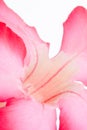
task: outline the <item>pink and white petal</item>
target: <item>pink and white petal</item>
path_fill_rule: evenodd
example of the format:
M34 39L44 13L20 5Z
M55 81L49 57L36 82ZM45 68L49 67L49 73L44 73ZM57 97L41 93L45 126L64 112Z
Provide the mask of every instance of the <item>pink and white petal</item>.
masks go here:
M61 50L69 54L69 55L71 54L75 54L78 56L75 59L75 60L77 64L79 69L79 73L76 75L75 80L78 80L84 82L86 85L87 83L87 75L86 77L87 73L87 10L85 8L81 7L76 7L69 16L65 23L64 24L64 32L63 39L62 43Z
M0 100L4 100L8 98L13 98L11 97L17 96L18 93L20 93L19 90L21 82L20 78L23 73L24 58L26 54L26 49L22 40L22 39L13 32L12 31L12 30L7 27L6 26L4 23L0 23Z
M21 100L23 99L19 100L8 101L7 106L5 108L1 108L0 111L0 129L3 130L37 130L35 129L40 130L56 130L56 126L55 122L56 122L55 110L51 108L48 106L44 106L35 102L33 102L30 100Z
M22 39L13 32L12 31L12 30L7 27L6 26L4 23L0 23L0 74L5 73L9 75L12 75L17 77L20 76L23 68L24 62L24 58L26 54L26 49L22 40Z
M62 97L59 103L60 111L60 129L58 130L87 130L87 90L83 89L82 90L77 92L77 94L73 93L68 93L64 96L63 94L64 97Z

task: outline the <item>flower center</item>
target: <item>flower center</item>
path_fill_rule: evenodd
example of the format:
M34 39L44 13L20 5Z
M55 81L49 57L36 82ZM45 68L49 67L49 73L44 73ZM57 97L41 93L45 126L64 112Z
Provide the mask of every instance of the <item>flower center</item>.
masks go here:
M62 52L58 55L57 60L58 60L57 64L52 63L51 61L48 63L47 64L45 63L38 67L36 67L36 69L29 77L25 77L25 79L23 83L23 88L26 94L33 99L36 100L41 103L55 104L58 100L58 99L61 94L72 90L73 82L73 77L76 73L78 68L75 63L75 55L70 57L71 56L66 56L65 53ZM28 75L28 72L27 73ZM40 73L41 72L43 73Z

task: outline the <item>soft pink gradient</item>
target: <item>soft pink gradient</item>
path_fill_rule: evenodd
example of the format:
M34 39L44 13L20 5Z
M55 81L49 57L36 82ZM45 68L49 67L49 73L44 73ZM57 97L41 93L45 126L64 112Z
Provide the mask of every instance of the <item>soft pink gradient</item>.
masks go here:
M86 85L87 85L87 10L82 7L78 7L74 9L70 15L67 20L64 24L64 32L62 45L61 49L68 54L77 53L78 53L77 58L76 56L76 61L78 64L79 72L78 74L74 79L81 81ZM63 97L65 98L61 98L59 105L60 107L61 112L60 113L60 130L87 130L87 90L84 89L79 92L78 90L78 95L74 94L66 94L68 95Z
M61 110L60 115L60 129L58 130L87 130L87 97L86 95L86 100L84 100L84 98L77 96L79 95L73 94L69 94L68 96L64 96L66 97L60 100L60 112ZM87 91L86 94L87 96ZM80 94L81 96L81 93Z
M50 60L48 56L49 48L49 44L40 39L34 27L31 27L25 24L21 18L10 9L6 6L3 0L0 0L0 101L6 101L6 106L0 105L0 130L56 130L56 116L55 107L49 105L49 104L53 105L57 104L61 111L60 114L60 130L87 130L86 120L87 114L87 93L85 89L83 83L82 85L74 81L77 80L82 81L86 86L87 80L86 74L87 66L86 60L87 56L86 50L87 50L86 36L87 24L86 26L87 20L87 11L81 7L77 7L70 15L68 19L64 24L64 32L62 44L61 49L58 55L51 59ZM79 68L79 71L75 70Z
M17 79L21 77L20 76L23 70L23 63L24 65L23 61L26 53L26 51L23 41L13 32L7 27L6 26L4 23L0 23L0 87L1 85L0 90L0 100L4 100L10 98L8 97L12 96L10 97L18 95L17 94L17 90L19 86L20 88L21 84L20 80Z
M22 100L12 100L8 101L8 103L6 107L0 110L0 130L36 130L34 129L41 130L56 130L56 127L54 121L55 123L55 118L53 118L53 114L54 116L55 114L54 110L48 106L44 106L35 102L34 102L30 100L26 100L20 99Z
M76 81L76 79L80 81L81 81L87 85L87 10L85 8L81 7L78 7L74 9L70 15L67 20L64 24L64 32L62 44L61 49L62 50L67 53L70 54L77 53L77 58L75 59L78 65L79 71L79 72L75 78Z

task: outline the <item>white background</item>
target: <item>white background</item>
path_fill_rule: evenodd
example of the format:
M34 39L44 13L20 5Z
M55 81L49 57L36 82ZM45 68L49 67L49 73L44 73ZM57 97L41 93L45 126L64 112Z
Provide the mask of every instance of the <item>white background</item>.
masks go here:
M54 0L4 0L10 8L12 8L18 14L23 18L26 23L32 26L35 26L40 36L43 40L51 43L50 52L49 56L50 55L51 56L55 55L58 51L61 44L62 35L63 33L63 23L67 18L69 14L76 6L81 5L87 8L87 0Z
M10 8L12 8L18 14L23 18L26 23L32 26L35 26L40 36L43 40L51 43L50 50L50 57L54 56L58 51L60 47L62 38L63 30L63 23L67 18L70 13L75 7L80 5L86 7L87 9L87 0L54 0L4 0ZM57 115L59 115L59 110L57 110ZM59 120L58 121L59 123ZM58 123L57 124L58 126Z

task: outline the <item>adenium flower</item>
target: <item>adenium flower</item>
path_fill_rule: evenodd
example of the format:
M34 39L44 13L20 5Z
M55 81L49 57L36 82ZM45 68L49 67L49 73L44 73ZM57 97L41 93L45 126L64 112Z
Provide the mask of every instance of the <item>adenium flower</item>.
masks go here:
M87 130L87 120L86 122L87 116L87 94L86 89L83 88L87 85L87 64L86 60L87 56L87 35L86 37L87 31L87 11L83 7L79 7L75 8L73 12L70 15L67 20L64 24L64 33L61 48L58 54L54 58L50 59L48 55L49 51L49 44L40 39L34 27L31 27L25 24L19 16L6 6L3 0L0 0L0 130L56 130L56 113L55 108L58 107L60 108L60 130Z

